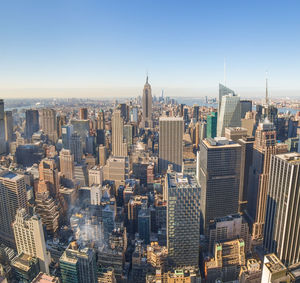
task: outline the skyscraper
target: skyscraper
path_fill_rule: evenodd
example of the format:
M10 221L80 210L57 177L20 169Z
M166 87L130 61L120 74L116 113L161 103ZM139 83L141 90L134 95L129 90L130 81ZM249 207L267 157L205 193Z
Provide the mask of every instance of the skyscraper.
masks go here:
M241 118L245 118L245 116L247 112L251 112L252 110L252 101L250 100L242 100L240 101L241 107Z
M300 216L300 195L299 191L300 183L300 153L284 153L286 154L272 155L270 165L270 174L268 188L265 223L264 236L264 246L267 252L275 253L282 262L287 266L296 263L300 261Z
M178 171L176 172L181 172L183 157L183 137L184 123L182 117L161 117L159 120L159 168L160 172L167 170L169 164L173 164L173 170Z
M86 108L80 108L79 119L82 120L87 120L88 118L88 109Z
M148 75L146 79L146 84L144 85L142 103L142 112L143 110L142 116L142 123L143 127L152 127L152 93L151 86L148 82Z
M27 139L29 139L32 137L33 133L37 132L39 129L39 114L38 110L28 109L30 110L26 110L25 115L26 119L26 123L25 134Z
M252 165L253 159L253 153L254 137L247 137L249 136L241 138L237 142L242 146L241 155L241 174L240 183L239 204L239 212L245 212L247 208L248 202L249 181L250 173L250 169Z
M60 158L59 156L60 162L60 172L63 173L64 177L71 180L74 178L74 156L75 155L71 154L71 151L67 149L62 149L60 152Z
M102 109L98 112L97 121L97 129L102 130L106 129L105 128L105 119L103 110Z
M240 168L241 158L241 146L238 144L223 138L208 139L203 140L200 146L200 169L199 176L201 188L201 207L203 218L204 235L208 235L209 229L209 225L215 218L237 213L239 205Z
M212 138L216 137L217 133L217 119L218 113L216 112L210 112L212 113L207 116L207 138Z
M59 183L58 170L54 159L45 158L40 162L39 167L39 180L42 181L46 182L50 195L55 198L58 195L59 191Z
M223 137L225 133L225 128L228 127L240 127L241 125L241 114L240 97L233 92L232 93L225 95L222 96L222 98L218 112L217 134L218 137Z
M27 209L27 197L25 181L24 176L16 174L12 172L6 171L1 172L0 169L0 241L9 244L10 246L14 245L13 232L12 228L12 224L15 219L16 212L18 208L23 208Z
M50 259L47 253L42 223L41 219L37 215L29 216L25 209L19 209L17 212L15 221L13 225L14 234L18 253L24 253L33 257L37 257L39 259L40 269L44 272L49 273L49 267Z
M56 116L56 112L54 109L50 109L44 108L46 109L42 109L40 113L40 124L41 128L46 135L48 136L49 140L53 142L54 144L57 140L57 127Z
M198 267L199 261L200 222L200 217L201 213L200 206L200 200L201 190L195 178L189 175L184 175L180 173L171 172L166 174L167 205L167 241L168 253L170 261L170 264L176 267L193 266Z
M73 131L73 125L64 125L66 126L62 126L62 140L63 148L66 149L70 149L71 137L73 133L74 129Z
M253 163L250 174L250 187L248 193L248 213L253 222L252 238L257 240L262 239L263 235L264 226L268 184L269 180L269 174L271 155L286 152L287 150L287 145L279 144L276 143L276 131L273 123L272 123L267 119L262 123L260 123L256 131L253 152Z
M87 247L81 247L75 242L71 242L70 244L63 254L60 259L60 265L62 277L62 283L97 283L96 270L96 261L95 252L91 249Z
M150 210L145 207L142 206L138 213L138 231L140 239L144 241L142 242L147 245L150 244L151 223L150 212Z
M13 120L12 111L5 111L5 117L4 115L5 125L5 139L8 144L13 141Z
M128 155L127 149L127 145L124 141L123 124L123 120L121 116L121 112L119 110L115 110L113 114L112 121L112 155L116 157L124 157Z
M76 163L80 163L81 162L83 153L82 142L80 135L76 132L74 132L71 136L70 144L70 148L71 152L74 156L74 160Z
M0 155L5 153L6 151L5 133L5 127L4 114L5 116L4 109L4 102L1 98L0 101Z

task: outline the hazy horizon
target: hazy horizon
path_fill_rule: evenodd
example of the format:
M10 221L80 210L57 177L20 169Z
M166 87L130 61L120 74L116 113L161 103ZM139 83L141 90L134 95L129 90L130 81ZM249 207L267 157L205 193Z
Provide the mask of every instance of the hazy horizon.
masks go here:
M112 88L105 87L107 88L26 88L4 89L0 89L0 98L5 99L26 99L35 98L39 99L60 98L93 98L106 99L129 98L141 96L143 87L134 87ZM164 97L197 98L203 98L207 96L210 98L218 98L218 85L213 88L188 88L156 87L152 87L152 94L158 97L161 96L163 89L164 93ZM262 88L255 87L251 88L239 87L232 87L228 86L243 98L260 98L265 96L265 88L261 87ZM269 88L269 94L270 98L279 99L277 98L290 99L300 99L300 90L286 89L275 89Z

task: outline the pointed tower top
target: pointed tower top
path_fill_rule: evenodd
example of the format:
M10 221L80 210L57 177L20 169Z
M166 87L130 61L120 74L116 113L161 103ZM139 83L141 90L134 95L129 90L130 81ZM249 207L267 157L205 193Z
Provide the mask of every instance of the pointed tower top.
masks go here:
M148 84L148 75L147 73L146 80L146 84Z

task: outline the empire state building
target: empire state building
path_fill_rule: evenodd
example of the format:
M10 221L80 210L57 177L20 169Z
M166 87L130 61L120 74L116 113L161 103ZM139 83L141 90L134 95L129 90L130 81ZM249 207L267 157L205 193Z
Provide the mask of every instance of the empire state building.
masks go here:
M152 127L152 95L151 86L148 82L148 75L146 79L146 84L144 85L142 103L142 111L143 109L142 118L142 123L143 127L147 128Z

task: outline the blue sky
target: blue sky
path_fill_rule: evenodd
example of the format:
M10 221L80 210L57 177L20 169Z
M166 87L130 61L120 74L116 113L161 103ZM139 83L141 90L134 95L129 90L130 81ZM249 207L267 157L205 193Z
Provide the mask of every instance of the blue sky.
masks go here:
M300 95L300 1L248 1L222 0L217 1L121 0L25 0L0 0L0 95L4 97L8 96L29 95L31 89L43 96L43 89L81 89L88 96L90 90L100 89L98 95L139 95L145 80L147 70L155 93L159 93L162 88L166 89L169 95L201 96L203 94L215 95L219 81L223 81L223 64L226 57L227 85L243 94L256 96L264 91L265 70L268 70L271 92L281 95ZM69 90L68 95L73 95Z

